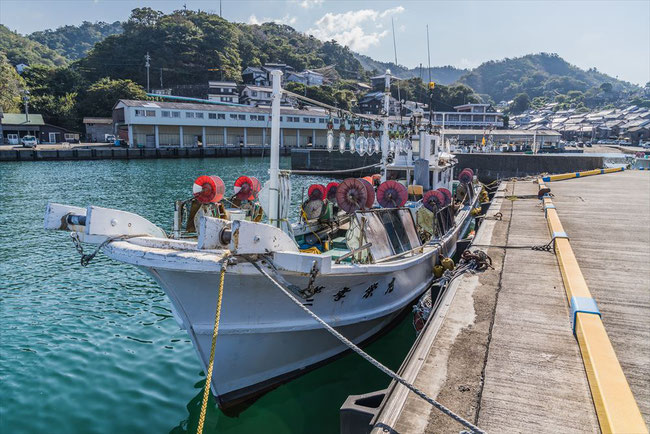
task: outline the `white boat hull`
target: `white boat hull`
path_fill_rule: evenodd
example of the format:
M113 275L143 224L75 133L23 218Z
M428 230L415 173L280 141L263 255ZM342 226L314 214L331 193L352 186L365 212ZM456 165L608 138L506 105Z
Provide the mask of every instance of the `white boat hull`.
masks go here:
M298 375L344 352L348 349L299 308L252 265L243 260L227 268L211 389L221 407L226 408L240 403ZM315 313L352 341L358 344L368 340L385 328L407 307L426 290L433 278L433 267L439 254L452 255L459 236L466 231L471 219L467 210L460 215L455 228L448 233L441 245L426 247L423 253L380 264L333 266L329 274L317 275L314 285L319 291L311 297L300 300ZM175 269L167 264L159 266L143 266L142 261L128 260L124 247L129 242L115 242L105 252L116 259L138 265L153 277L170 298L175 318L188 333L205 370L208 366L217 299L220 269L215 266L214 271L196 271ZM309 275L281 272L285 280L302 288L308 287Z

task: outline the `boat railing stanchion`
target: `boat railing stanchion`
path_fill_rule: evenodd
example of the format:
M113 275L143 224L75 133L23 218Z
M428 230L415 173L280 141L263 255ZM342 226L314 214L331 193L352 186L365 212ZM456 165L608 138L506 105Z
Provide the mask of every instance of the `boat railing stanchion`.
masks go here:
M279 227L281 227L279 216L279 203L280 199L279 188L279 152L281 107L280 107L282 94L281 83L282 71L278 70L271 71L272 79L272 86L271 135L270 166L269 175L270 175L269 194L269 224Z

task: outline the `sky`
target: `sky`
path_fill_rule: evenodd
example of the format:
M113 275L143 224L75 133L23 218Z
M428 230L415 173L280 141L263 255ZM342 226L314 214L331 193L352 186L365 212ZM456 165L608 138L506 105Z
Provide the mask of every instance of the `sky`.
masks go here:
M323 40L334 39L356 51L382 61L395 61L391 28L394 21L398 63L410 67L427 64L426 25L430 26L431 66L451 65L463 68L473 68L485 61L516 57L531 53L555 52L569 62L585 69L593 67L614 77L642 85L650 80L650 0L628 1L486 1L386 0L364 1L336 0L182 0L135 1L131 0L0 0L0 23L23 34L69 24L79 24L83 21L125 21L133 8L146 6L166 12L185 7L219 13L220 3L223 17L231 21L250 23L273 21L284 23Z

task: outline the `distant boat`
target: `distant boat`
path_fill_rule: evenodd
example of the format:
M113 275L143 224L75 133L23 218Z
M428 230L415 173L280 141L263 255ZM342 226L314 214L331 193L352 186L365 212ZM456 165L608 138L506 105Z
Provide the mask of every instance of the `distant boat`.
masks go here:
M291 226L287 222L290 188L289 179L278 172L280 75L275 73L270 180L260 192L255 178L243 177L235 184L235 195L224 199L225 187L217 176L197 178L191 199L177 202L171 235L136 214L93 206L85 208L49 203L45 217L45 228L70 231L80 241L99 244L110 258L139 267L151 276L169 296L175 321L188 333L204 369L208 368L221 268L227 262L221 317L216 344L211 390L222 409L240 404L343 353L348 348L325 330L287 297L260 269L287 288L305 306L357 345L378 334L427 289L434 278L433 269L440 257L453 254L457 240L468 230L481 188L470 170L463 170L459 184L451 182L455 160L434 132L413 131L405 137L389 138L388 121L384 119L381 175L364 180L349 178L338 185L310 187L309 197L302 206L302 221ZM267 211L269 224L260 222L262 207ZM418 152L414 154L410 137L418 142ZM333 151L333 138L328 138L328 150ZM362 140L353 144L368 147Z

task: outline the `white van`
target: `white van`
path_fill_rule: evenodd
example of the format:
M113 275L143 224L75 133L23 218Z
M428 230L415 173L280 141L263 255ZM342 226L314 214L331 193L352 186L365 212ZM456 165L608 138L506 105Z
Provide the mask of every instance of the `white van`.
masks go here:
M7 141L9 145L17 145L20 143L20 139L18 134L7 134Z

